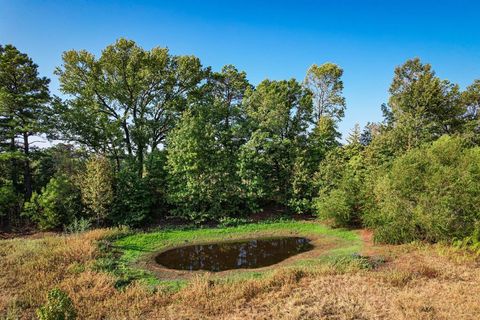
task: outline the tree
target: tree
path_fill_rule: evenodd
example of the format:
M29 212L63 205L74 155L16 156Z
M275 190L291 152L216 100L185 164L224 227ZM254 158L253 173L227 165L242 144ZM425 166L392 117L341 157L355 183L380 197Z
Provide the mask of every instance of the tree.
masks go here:
M365 162L363 156L363 146L359 143L360 131L358 126L353 132L350 141L347 145L331 150L320 164L317 172L315 175L315 183L318 193L314 200L314 205L317 210L317 215L321 218L327 220L332 220L335 225L345 227L358 226L361 224L365 199L364 181L365 175Z
M215 134L219 142L218 147L222 149L221 153L223 158L221 161L224 165L223 169L226 175L226 180L238 187L239 180L237 168L239 152L239 148L248 140L250 132L247 121L247 117L245 108L243 101L247 89L253 89L246 78L246 73L238 71L233 65L227 65L222 68L221 72L213 73L211 80L211 86L210 91L203 98L212 101L207 103L214 106L209 115L209 123L214 126ZM207 104L205 108L210 108ZM202 109L200 112L206 113Z
M265 80L260 83L255 90L247 90L244 101L250 128L252 133L248 141L241 147L239 164L240 174L247 191L247 196L251 201L253 208L257 207L261 202L270 201L286 205L291 191L291 177L294 163L300 146L305 144L308 125L310 121L312 109L310 93L304 89L296 80L292 79L288 81L275 81Z
M311 213L314 211L312 200L316 195L318 191L311 178L318 169L319 164L325 157L328 152L339 146L338 140L341 136L337 129L337 124L340 119L343 118L346 105L345 99L342 94L343 88L343 83L341 79L343 71L340 67L332 63L326 63L320 66L316 65L312 65L307 72L303 85L311 94L313 109L312 117L309 120L313 127L309 133L305 145L300 148L295 162L292 180L292 194L289 203L290 207L296 212Z
M85 161L88 159L88 153L83 149L70 144L58 143L50 147L35 150L32 154L32 163L34 182L34 191L38 191L48 183L53 176L61 174L70 177L74 177L84 170Z
M172 132L168 140L168 147L167 166L169 174L169 201L174 207L173 211L175 215L198 222L224 217L238 211L240 191L239 186L239 181L229 165L229 152L221 145L220 133L211 121L210 112L205 110L194 113L190 110L184 114L176 129Z
M458 86L453 84L446 80L442 80L437 77L429 64L424 64L416 58L406 62L395 69L395 75L389 90L391 95L386 112L390 114L390 118L393 123L393 127L396 133L400 148L408 149L418 146L423 142L432 141L444 134L450 134L461 131L463 123L462 117L464 110L460 102L460 94Z
M246 90L253 88L247 81L245 72L239 72L233 65L227 65L222 68L221 72L213 73L210 80L212 85L211 89L214 101L214 105L217 110L219 131L221 131L221 142L228 150L234 160L235 154L241 144L243 144L248 137L245 129L245 112L242 103Z
M379 135L381 130L381 125L380 125L376 123L368 122L364 128L360 136L360 143L365 147L369 145L375 137Z
M307 138L306 145L301 146L298 150L294 165L292 177L291 181L292 185L292 193L289 202L289 206L294 212L301 213L313 213L314 209L312 200L318 195L318 190L312 178L318 170L319 165L329 152L340 146L338 141L340 134L337 130L336 124L334 120L328 116L322 116Z
M19 181L16 173L18 162L23 162L23 173L24 195L27 201L30 197L33 190L30 147L32 143L30 137L47 132L47 118L49 114L49 108L48 103L50 99L48 85L50 80L44 77L39 77L37 65L26 54L22 53L12 45L0 46L0 121L2 125L2 136L3 144L9 143L8 151L14 156L19 148L23 153L21 157L15 156L10 157L12 166L11 177L14 187L18 187Z
M82 197L82 201L88 211L92 213L94 216L98 225L104 222L110 212L113 201L113 173L108 159L101 156L95 156L87 161L85 171L79 179L80 188Z
M7 223L3 222L6 221L11 222L12 217L16 215L20 211L22 202L19 198L19 194L16 193L10 181L8 183L4 183L0 184L0 227Z
M71 96L65 103L58 103L57 108L63 124L64 138L77 141L96 151L111 155L117 159L117 165L124 156L133 157L138 164L139 176L143 175L144 157L147 151L156 149L163 143L168 132L175 124L177 117L187 106L187 98L197 90L201 82L209 72L202 67L198 58L191 56L171 56L167 48L156 47L147 52L132 41L120 39L104 49L99 59L87 51L68 51L63 54L63 65L55 70L59 78L62 92Z
M304 86L312 92L313 96L314 115L313 120L316 124L322 116L327 116L337 121L343 118L346 105L345 99L342 94L343 88L343 83L341 79L343 71L340 67L332 63L326 63L320 66L315 64L310 67L304 81Z
M461 95L462 103L464 107L465 112L464 117L467 124L467 132L477 135L480 130L480 80L475 80L473 84L467 87L465 91Z
M192 102L190 109L184 113L176 128L172 132L168 139L167 166L169 174L168 181L169 201L174 207L174 212L178 216L199 222L209 219L217 219L238 213L242 204L242 195L239 176L236 168L239 148L247 140L246 120L242 102L246 89L251 87L246 79L246 72L240 72L234 67L229 65L222 68L221 72L211 74L202 96Z

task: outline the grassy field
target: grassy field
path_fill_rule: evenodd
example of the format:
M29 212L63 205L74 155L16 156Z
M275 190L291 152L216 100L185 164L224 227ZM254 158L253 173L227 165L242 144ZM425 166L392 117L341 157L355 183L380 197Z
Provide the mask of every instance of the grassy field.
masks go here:
M61 288L72 298L81 319L331 319L477 319L480 314L480 276L479 259L470 253L444 245L413 244L400 246L373 246L368 232L335 230L313 222L278 222L247 225L229 228L185 230L173 229L144 233L134 233L123 230L96 230L76 235L43 234L32 237L0 241L0 319L31 319L35 317L35 310L45 302L46 293L53 288ZM149 257L159 250L180 244L290 234L307 236L325 245L313 255L288 260L276 268L212 275L205 272L183 279L161 278L146 267Z

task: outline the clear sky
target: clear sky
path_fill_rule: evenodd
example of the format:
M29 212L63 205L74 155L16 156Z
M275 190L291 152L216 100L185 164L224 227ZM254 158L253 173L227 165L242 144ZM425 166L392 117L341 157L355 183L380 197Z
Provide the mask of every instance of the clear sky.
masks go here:
M0 44L11 43L31 56L40 67L41 74L52 78L52 92L57 93L58 84L53 69L61 64L61 53L68 49L86 49L96 54L120 37L131 38L146 49L156 46L168 46L173 54L192 54L198 56L204 65L209 65L218 71L224 64L234 64L238 69L246 71L250 81L255 84L266 78L274 79L303 78L308 67L314 63L335 62L344 69L344 91L347 101L346 117L339 127L346 134L357 122L362 125L369 121L381 120L380 104L388 100L388 88L393 75L394 67L413 57L420 57L423 61L431 63L439 76L459 84L463 88L480 76L480 1L387 1L246 1L110 1L42 1L0 0Z

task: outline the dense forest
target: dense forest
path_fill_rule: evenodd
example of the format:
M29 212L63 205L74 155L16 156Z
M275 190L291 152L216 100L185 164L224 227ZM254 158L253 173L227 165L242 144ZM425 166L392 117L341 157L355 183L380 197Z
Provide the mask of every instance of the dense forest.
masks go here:
M344 115L347 104L343 95L342 68L332 63L311 66L302 80L265 80L254 86L248 82L246 73L229 64L217 72L203 65L196 56L173 56L167 48L143 49L131 40L120 39L104 49L98 58L86 50L64 51L62 65L55 70L60 86L61 97L52 95L49 89L50 79L39 76L38 67L28 56L11 45L0 45L0 230L76 230L92 227L124 225L140 227L171 218L198 224L247 220L251 214L280 207L284 213L316 216L339 227L371 227L378 242L399 243L421 240L432 242L458 240L476 242L480 240L480 79L463 90L458 85L437 76L430 65L414 58L395 68L387 102L381 108L385 119L380 123L369 123L363 128L356 126L343 141L337 127ZM51 141L48 147L40 147L43 138Z

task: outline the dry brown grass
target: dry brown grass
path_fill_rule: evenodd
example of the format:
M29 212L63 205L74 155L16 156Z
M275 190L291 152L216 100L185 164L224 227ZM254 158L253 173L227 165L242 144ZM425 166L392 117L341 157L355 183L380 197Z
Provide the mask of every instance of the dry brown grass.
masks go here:
M388 257L388 262L378 269L370 271L362 270L339 271L327 266L313 272L294 269L280 269L271 276L262 279L231 282L216 282L205 276L197 277L185 288L175 293L161 292L153 293L142 285L134 284L122 290L114 289L115 280L111 275L92 271L91 267L98 254L96 241L115 231L108 230L95 230L82 235L65 237L49 235L39 239L14 239L0 242L0 318L32 319L38 306L44 303L46 293L55 286L66 291L72 299L82 319L347 319L480 319L480 269L477 259L461 251L444 246L413 245L392 247L368 247L369 254L380 253Z

